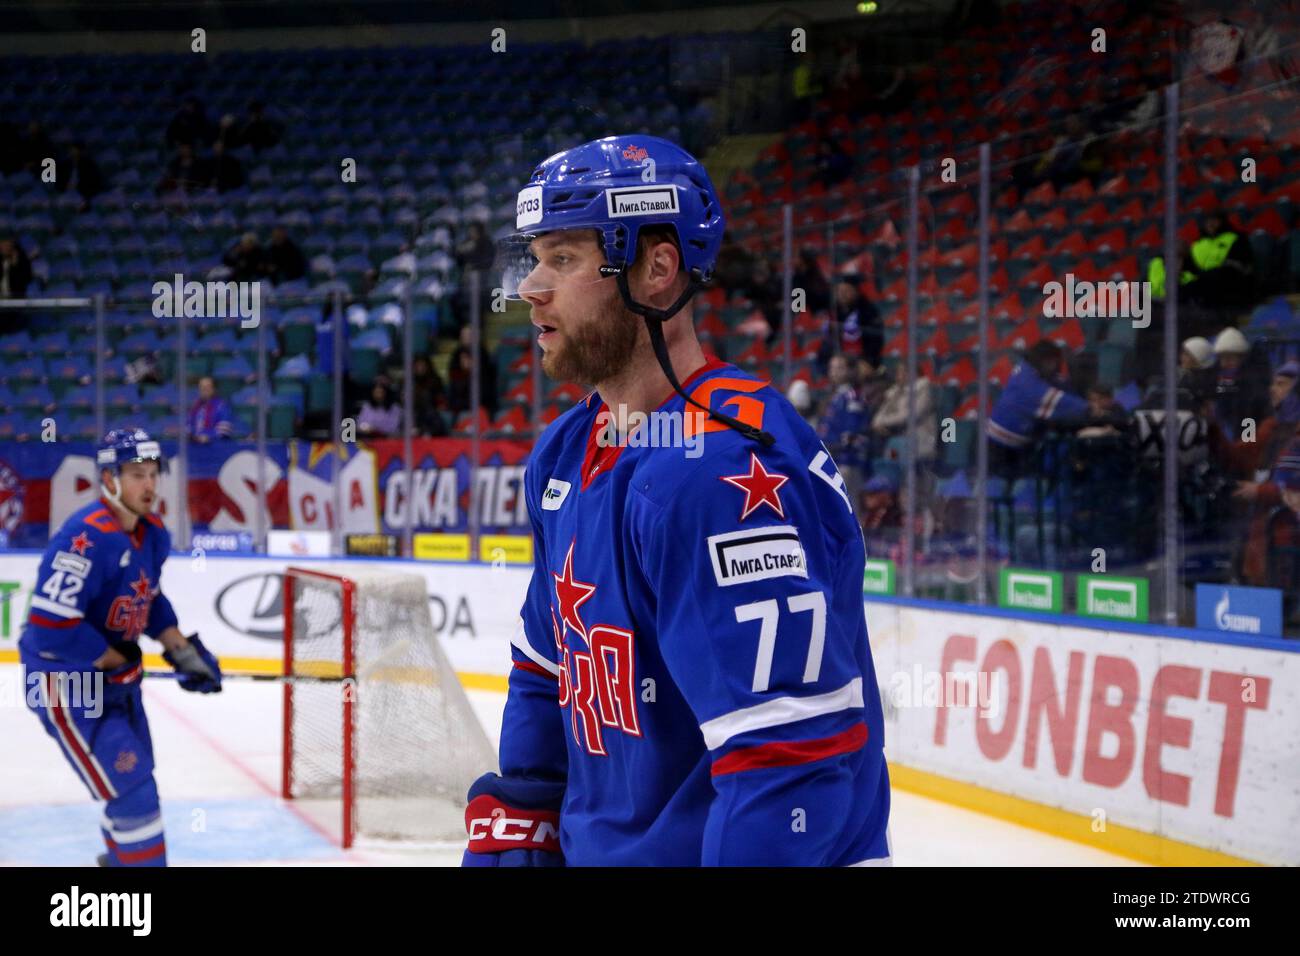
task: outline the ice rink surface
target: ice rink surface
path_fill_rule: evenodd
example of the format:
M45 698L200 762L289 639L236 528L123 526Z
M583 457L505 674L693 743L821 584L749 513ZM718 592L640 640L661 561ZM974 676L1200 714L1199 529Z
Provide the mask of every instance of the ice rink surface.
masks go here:
M345 852L337 846L337 803L318 811L279 798L281 693L274 683L230 680L220 695L187 694L168 679L147 680L144 695L154 743L167 837L169 862L173 865L458 865L461 848L394 849L367 845ZM91 865L102 848L97 823L100 812L34 715L20 705L21 668L15 664L0 664L0 732L5 760L0 793L0 865ZM894 789L891 828L896 866L1057 866L1136 865L1134 861L1000 820ZM499 737L504 694L474 691L468 694L491 739Z

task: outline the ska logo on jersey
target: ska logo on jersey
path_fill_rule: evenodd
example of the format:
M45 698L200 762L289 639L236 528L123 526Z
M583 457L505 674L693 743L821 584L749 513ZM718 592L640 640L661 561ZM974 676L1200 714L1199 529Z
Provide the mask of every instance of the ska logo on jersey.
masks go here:
M107 614L106 626L110 629L124 632L125 639L137 638L144 630L147 625L152 599L151 585L143 570L140 570L138 579L129 585L132 591L131 596L121 595L114 599Z
M787 476L767 471L757 457L752 451L749 474L729 476L720 476L721 480L734 486L745 492L745 499L740 517L742 522L762 506L767 504L781 519L785 517L782 503L778 491L789 480Z
M605 624L586 625L579 609L594 597L598 587L594 584L578 580L574 576L575 544L574 540L567 551L562 574L553 573L556 600L551 609L553 630L560 670L558 691L560 708L569 710L570 723L575 742L591 755L607 755L604 734L607 727L637 737L641 736L635 698L634 636L630 630ZM586 643L588 651L584 652L571 646L567 638L570 630Z
M84 556L89 548L93 547L94 543L84 531L73 538L70 544L71 551Z

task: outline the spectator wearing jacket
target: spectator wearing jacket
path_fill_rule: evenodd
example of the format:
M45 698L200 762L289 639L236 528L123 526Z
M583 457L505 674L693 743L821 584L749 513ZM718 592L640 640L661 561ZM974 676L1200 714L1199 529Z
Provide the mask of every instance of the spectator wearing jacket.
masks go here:
M191 407L188 418L190 439L199 443L208 443L214 440L231 437L233 431L232 418L228 402L217 393L215 381L211 376L204 376L198 381L199 397Z
M828 373L832 390L817 424L817 432L831 454L842 476L851 501L857 503L859 490L869 467L869 428L871 421L871 411L866 405L853 378L853 369L845 355L833 355L830 360Z
M1049 340L1041 340L1029 349L1024 360L1015 370L994 406L988 420L989 464L991 473L1010 480L1024 476L1030 455L1040 438L1046 423L1084 422L1091 409L1087 400L1060 388L1062 353L1060 346Z

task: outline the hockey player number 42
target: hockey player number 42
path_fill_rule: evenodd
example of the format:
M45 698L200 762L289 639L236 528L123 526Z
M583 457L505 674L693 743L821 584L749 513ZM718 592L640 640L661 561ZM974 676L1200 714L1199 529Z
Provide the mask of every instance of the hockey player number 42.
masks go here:
M76 608L76 596L81 590L85 583L85 579L69 573L62 571L54 571L40 589L50 600L69 607ZM68 584L64 585L65 578Z
M771 669L776 644L780 606L775 598L736 606L735 615L737 622L760 621L760 629L758 650L752 686L753 693L766 692L770 685ZM791 613L812 612L812 628L803 677L803 683L814 683L820 674L825 637L826 617L826 602L822 591L787 596L786 602Z

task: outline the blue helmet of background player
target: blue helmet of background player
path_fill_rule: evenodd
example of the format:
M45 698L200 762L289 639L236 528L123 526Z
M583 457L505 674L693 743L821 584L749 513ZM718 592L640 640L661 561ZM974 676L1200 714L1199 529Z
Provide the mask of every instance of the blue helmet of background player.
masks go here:
M99 471L109 468L115 475L120 473L120 466L129 462L157 461L161 473L167 471L167 462L159 444L147 431L141 428L122 428L110 430L101 440L96 450L96 464ZM121 486L117 486L116 493L111 493L101 483L101 488L105 496L116 503L120 503Z
M503 285L507 298L521 298L521 292L551 291L555 284L527 251L527 244L540 235L561 230L593 229L599 234L607 264L590 282L624 274L634 259L640 230L648 226L668 226L674 231L692 291L712 277L726 224L718 195L704 167L684 149L657 136L623 135L602 138L552 155L536 168L516 199L516 232L502 243Z

